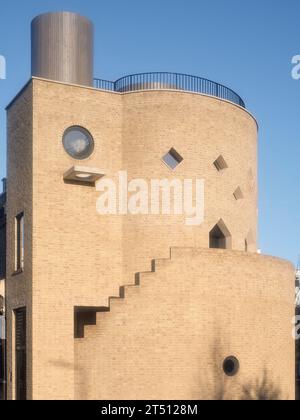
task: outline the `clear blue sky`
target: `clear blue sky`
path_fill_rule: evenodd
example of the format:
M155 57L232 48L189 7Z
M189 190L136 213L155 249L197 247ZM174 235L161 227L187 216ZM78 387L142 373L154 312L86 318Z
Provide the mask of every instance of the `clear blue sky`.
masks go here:
M300 129L299 107L300 103L300 81L291 79L292 57L300 52L299 20L300 12L300 0L184 0L79 0L4 0L1 5L0 20L0 54L5 56L7 61L7 81L0 80L0 176L5 176L5 139L6 133L4 108L29 78L30 72L30 21L37 14L48 11L68 10L78 12L91 18L95 22L96 36L95 76L113 80L125 74L148 71L175 71L203 76L225 84L238 92L246 102L248 108L257 117L260 127L259 144L260 226L260 246L264 253L285 257L295 262L300 251L300 202L299 185Z

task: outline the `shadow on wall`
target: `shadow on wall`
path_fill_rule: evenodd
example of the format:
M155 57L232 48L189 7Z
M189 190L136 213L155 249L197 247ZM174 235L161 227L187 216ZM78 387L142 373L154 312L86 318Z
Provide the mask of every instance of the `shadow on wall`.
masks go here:
M87 396L88 394L88 379L85 371L79 367L77 367L72 363L60 360L48 360L49 364L54 368L60 369L59 370L59 372L62 376L64 372L68 375L70 371L74 373L75 379L75 383L78 377L78 376L82 378L83 378L81 384L82 387L81 392L83 396Z
M285 400L279 385L276 385L271 379L267 370L263 370L262 377L257 379L253 382L243 385L239 383L234 386L235 392L232 388L232 385L225 379L220 380L216 381L214 397L211 399L216 400L233 400L256 401L270 401Z
M280 385L275 383L271 376L271 375L267 368L262 369L261 376L245 384L242 383L239 377L239 373L233 377L228 376L223 372L224 349L227 349L231 347L227 341L226 345L218 338L211 347L212 361L207 367L207 373L204 379L202 374L202 380L200 386L200 394L196 399L223 400L268 401L283 400L287 399L283 394Z
M258 379L254 384L249 383L248 385L243 386L242 396L241 400L252 400L263 401L270 400L268 401L282 400L284 399L280 387L273 383L269 376L268 371L265 369L263 373L262 379Z
M260 376L246 383L242 382L238 372L236 376L227 376L223 370L223 362L227 352L223 350L231 347L226 345L218 339L213 346L209 346L212 357L207 361L206 368L198 375L199 379L197 390L193 387L190 391L191 395L190 399L199 400L231 400L266 401L285 400L286 398L283 394L280 385L275 383L270 373L267 368L262 369ZM81 399L89 399L89 386L91 381L90 374L82 367L77 367L75 374L77 378L77 389ZM132 382L133 388L135 385L135 378L127 378ZM202 357L199 361L200 367L204 362ZM118 399L118 395L115 395L115 399Z

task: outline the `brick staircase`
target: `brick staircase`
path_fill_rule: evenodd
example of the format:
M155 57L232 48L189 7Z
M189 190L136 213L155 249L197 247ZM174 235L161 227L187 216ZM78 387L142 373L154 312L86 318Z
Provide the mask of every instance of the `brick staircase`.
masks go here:
M109 313L123 306L125 300L132 297L137 294L140 288L146 285L150 280L154 280L156 274L159 269L165 267L171 263L171 251L170 253L170 258L162 259L158 259L152 260L151 265L151 271L142 272L136 273L134 283L120 286L119 291L119 296L110 296L108 299L108 305L103 307L97 308L94 309L94 315L92 321L87 321L83 327L83 334L76 339L88 338L89 336L93 335L93 331L97 328L100 321Z
M151 271L148 271L136 273L134 283L120 286L118 296L112 296L108 298L108 304L109 305L97 308L89 308L88 316L83 321L80 329L81 333L74 337L79 340L85 338L92 337L102 321L102 325L111 312L116 312L120 307L123 311L124 304L130 299L135 297L149 285L152 287L154 280L161 276L160 275L162 270L170 266L170 265L175 259L177 263L182 258L197 256L198 253L210 255L213 252L217 252L221 255L227 251L221 250L213 250L207 249L172 247L170 250L170 257L168 258L151 260Z

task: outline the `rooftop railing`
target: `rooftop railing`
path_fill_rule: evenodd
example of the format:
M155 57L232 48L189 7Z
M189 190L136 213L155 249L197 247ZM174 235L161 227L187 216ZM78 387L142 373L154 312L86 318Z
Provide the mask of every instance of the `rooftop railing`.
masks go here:
M245 108L245 103L239 95L229 88L220 84L204 78L184 74L161 72L144 73L131 75L120 78L115 82L99 79L94 79L94 88L122 93L143 90L164 90L168 89L192 92L209 95L232 102L244 108Z

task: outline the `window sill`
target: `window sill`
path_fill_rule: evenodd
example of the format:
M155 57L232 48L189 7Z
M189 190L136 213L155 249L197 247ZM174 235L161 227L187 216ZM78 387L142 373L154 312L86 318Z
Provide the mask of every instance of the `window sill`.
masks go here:
M24 273L24 269L22 268L20 269L19 269L13 272L12 275L12 276L16 276L20 274Z

